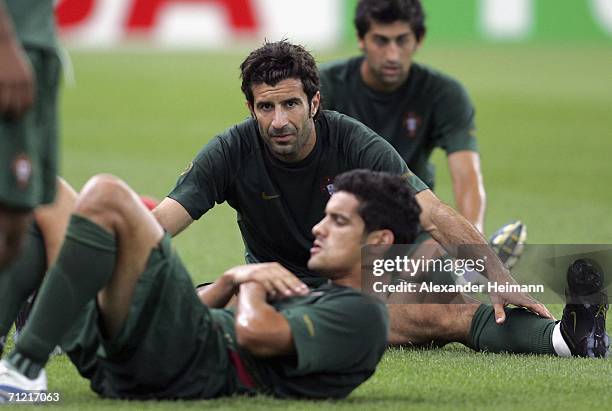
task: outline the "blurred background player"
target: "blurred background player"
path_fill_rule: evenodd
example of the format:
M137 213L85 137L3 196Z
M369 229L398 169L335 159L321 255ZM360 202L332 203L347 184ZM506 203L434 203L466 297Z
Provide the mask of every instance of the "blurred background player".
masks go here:
M55 195L57 168L57 109L56 105L60 68L60 62L56 50L55 24L52 0L0 0L0 272L18 254L34 208L42 204L52 203Z
M322 65L320 69L323 108L341 112L361 121L391 143L414 173L433 190L435 185L435 170L430 158L434 149L440 147L446 151L457 210L480 231L484 234L485 192L475 132L475 110L464 87L453 78L413 61L414 56L422 44L426 33L425 16L420 0L360 0L357 5L354 21L360 48L364 55ZM507 235L498 242L512 237L504 246L511 254L519 240L525 241L520 232L514 237ZM510 256L498 252L505 263Z

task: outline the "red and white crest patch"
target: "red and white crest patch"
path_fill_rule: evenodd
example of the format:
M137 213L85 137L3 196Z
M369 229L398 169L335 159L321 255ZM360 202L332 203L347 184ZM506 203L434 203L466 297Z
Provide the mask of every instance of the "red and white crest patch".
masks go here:
M403 121L403 125L407 131L409 138L416 138L418 129L422 122L421 118L413 112L408 112L405 116Z
M19 189L25 189L28 185L32 176L32 164L30 158L26 154L22 153L15 157L12 166L13 173Z

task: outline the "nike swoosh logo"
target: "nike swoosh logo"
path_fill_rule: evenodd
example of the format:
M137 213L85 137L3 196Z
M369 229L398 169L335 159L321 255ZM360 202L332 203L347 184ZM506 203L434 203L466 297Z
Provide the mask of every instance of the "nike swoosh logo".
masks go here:
M269 195L264 192L262 192L261 195L262 199L265 200L270 200L278 198L280 198L280 195Z

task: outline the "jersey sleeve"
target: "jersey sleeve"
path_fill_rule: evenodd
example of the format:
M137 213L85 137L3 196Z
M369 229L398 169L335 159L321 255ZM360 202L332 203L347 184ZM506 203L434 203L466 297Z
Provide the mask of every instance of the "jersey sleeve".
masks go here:
M214 137L197 155L180 176L174 188L168 196L180 203L195 221L213 207L215 203L219 204L225 201L226 193L232 177L231 159L225 142L219 137Z
M445 86L439 98L436 102L433 119L434 137L435 135L436 145L444 149L447 154L463 150L478 151L476 138L474 134L475 128L475 111L473 106L465 89L457 81L451 80Z
M292 372L296 375L303 375L322 372L347 372L356 366L370 365L373 370L387 346L388 319L386 307L382 304L357 296L339 296L319 303L295 307L281 311L290 325L297 356L297 365Z

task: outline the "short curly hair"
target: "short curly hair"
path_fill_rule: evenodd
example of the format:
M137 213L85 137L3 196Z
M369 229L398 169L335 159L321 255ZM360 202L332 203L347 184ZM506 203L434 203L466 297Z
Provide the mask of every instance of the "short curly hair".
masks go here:
M405 177L384 172L377 172L369 170L359 169L340 174L334 180L334 192L344 191L353 194L359 201L358 212L365 224L366 233L387 228L394 233L395 244L412 244L419 233L419 217L422 210L416 201L414 192L407 182Z
M283 80L294 78L300 79L309 104L320 88L319 74L314 57L303 46L291 44L286 39L276 42L265 42L263 46L250 53L240 66L242 83L241 88L248 102L252 105L254 104L253 86L259 84L267 84L273 86Z
M356 8L354 22L359 38L363 38L370 28L372 21L386 24L398 21L403 21L407 22L419 42L424 36L426 31L425 20L425 14L420 0L360 0Z

